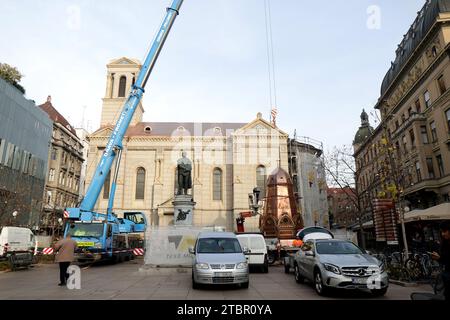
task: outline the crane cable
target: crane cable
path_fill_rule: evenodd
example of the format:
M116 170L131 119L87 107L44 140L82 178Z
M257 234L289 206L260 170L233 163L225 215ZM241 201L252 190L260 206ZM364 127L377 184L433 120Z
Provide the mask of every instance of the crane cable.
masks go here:
M272 122L275 126L276 121L277 111L277 91L275 71L275 61L273 39L272 24L270 0L264 0L265 10L265 23L266 31L267 53L268 73L269 77L270 113L271 124Z

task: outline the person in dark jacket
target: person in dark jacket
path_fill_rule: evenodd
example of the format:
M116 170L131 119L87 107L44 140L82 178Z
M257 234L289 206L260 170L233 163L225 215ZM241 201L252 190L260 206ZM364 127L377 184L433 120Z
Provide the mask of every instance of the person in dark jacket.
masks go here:
M438 261L442 265L444 269L442 275L443 280L445 289L444 292L445 299L448 301L450 300L450 221L446 221L441 224L440 228L442 237L440 253L433 252L432 257L433 259Z

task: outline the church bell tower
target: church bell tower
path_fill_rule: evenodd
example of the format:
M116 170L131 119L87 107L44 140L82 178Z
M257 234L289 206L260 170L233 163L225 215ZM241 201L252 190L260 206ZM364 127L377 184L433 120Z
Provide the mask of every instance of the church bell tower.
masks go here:
M103 102L100 125L103 126L115 125L125 102L128 97L131 87L135 82L142 66L138 60L137 60L124 57L110 61L107 65L107 77L105 97L103 98ZM141 102L140 102L131 121L130 125L135 125L140 122L142 122L144 110Z

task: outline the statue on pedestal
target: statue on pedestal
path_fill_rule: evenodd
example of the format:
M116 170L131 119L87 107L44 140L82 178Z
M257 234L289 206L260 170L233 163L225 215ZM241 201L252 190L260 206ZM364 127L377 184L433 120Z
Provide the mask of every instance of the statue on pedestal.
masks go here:
M180 158L177 162L177 179L178 183L177 194L180 195L187 195L188 190L192 188L192 179L191 174L192 168L192 164L191 160L187 158L187 153L183 151L182 154L182 158Z

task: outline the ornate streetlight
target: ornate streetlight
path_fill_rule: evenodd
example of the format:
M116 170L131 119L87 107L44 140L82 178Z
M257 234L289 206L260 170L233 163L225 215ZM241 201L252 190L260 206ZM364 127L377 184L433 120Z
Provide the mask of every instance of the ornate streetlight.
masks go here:
M18 214L17 210L16 212L15 210L12 214L14 222L14 226L16 226L16 218Z

